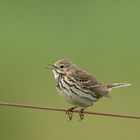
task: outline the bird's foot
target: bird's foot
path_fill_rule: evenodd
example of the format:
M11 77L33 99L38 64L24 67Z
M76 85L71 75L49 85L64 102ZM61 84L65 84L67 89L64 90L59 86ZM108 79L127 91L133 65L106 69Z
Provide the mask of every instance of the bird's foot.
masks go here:
M69 120L72 120L73 114L73 110L77 107L71 107L73 108L69 108L66 112L67 116L68 114Z
M79 111L80 121L84 119L84 109L83 108Z

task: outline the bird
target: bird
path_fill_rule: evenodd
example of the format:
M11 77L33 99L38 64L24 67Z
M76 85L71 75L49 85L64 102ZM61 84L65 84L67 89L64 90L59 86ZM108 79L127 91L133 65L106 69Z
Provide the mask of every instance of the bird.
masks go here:
M80 108L79 112L80 120L83 120L84 116L84 111L86 108L91 106L102 97L110 97L110 93L112 89L117 88L129 86L132 84L124 83L118 83L108 84L104 84L100 82L91 74L85 71L80 68L75 64L73 62L66 59L62 59L57 61L53 64L48 64L48 68L51 69L54 75L54 78L56 82L56 88L60 96L61 96L68 102L74 106L66 110L66 112L69 118L69 120L71 120L73 116L73 112L76 108Z

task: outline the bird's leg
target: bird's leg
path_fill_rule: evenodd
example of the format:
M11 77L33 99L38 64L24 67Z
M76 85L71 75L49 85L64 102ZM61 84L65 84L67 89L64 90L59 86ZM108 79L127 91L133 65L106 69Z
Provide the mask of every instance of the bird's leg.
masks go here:
M78 107L71 107L73 108L69 108L66 112L66 113L69 117L69 120L71 120L73 116L73 110Z
M85 119L84 118L84 110L87 108L82 108L81 110L80 108L79 115L81 120Z

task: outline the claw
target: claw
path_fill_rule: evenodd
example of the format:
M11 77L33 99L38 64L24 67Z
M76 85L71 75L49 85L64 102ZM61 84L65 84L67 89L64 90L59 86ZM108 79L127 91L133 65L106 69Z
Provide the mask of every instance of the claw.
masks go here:
M67 116L68 114L69 120L72 120L73 114L73 110L77 107L71 107L73 108L69 108L66 112Z

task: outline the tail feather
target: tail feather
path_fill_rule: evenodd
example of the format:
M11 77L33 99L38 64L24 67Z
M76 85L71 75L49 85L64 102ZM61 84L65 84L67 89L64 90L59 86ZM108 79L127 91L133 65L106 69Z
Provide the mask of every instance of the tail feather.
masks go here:
M129 86L132 84L122 83L115 83L113 84L106 84L105 86L109 89L119 88Z

